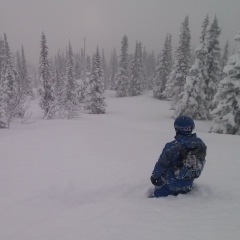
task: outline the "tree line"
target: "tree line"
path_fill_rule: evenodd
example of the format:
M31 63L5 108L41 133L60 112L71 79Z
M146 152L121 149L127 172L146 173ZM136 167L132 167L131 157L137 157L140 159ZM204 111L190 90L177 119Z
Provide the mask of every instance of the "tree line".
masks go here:
M13 57L9 47L6 34L0 41L0 126L9 128L10 124L14 119L19 118L24 122L31 116L28 110L29 101L35 97L33 87L37 87L39 96L39 104L43 112L43 118L48 119L59 117L68 119L77 117L83 112L94 114L103 114L106 110L106 106L104 93L106 89L116 90L116 97L136 96L141 94L145 89L152 90L155 98L169 101L175 117L182 115L186 115L198 120L214 120L210 132L239 134L240 119L239 102L239 70L238 66L239 52L229 58L229 46L227 41L222 54L220 47L219 38L221 32L216 15L211 24L208 15L203 22L199 40L199 45L194 52L191 46L191 35L189 27L189 19L187 15L180 27L180 32L178 44L174 54L172 48L172 34L167 34L162 50L156 57L153 51L148 53L140 41L136 42L134 53L129 54L128 38L125 34L122 39L120 56L114 48L111 55L110 64L106 64L104 50L100 51L98 46L92 57L88 56L83 48L80 53L74 53L70 41L66 51L59 50L54 58L49 58L46 36L42 32L38 80L34 83L28 72L23 46L20 55L18 51ZM239 41L238 36L234 40Z

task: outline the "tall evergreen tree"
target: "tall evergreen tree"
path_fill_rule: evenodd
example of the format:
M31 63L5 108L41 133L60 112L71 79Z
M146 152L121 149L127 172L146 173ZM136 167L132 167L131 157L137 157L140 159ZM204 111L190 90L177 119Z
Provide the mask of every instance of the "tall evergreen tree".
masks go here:
M124 97L128 95L129 81L129 68L128 49L128 39L126 35L123 38L121 43L122 43L120 60L118 69L118 73L116 75L116 81L115 79L116 85L116 96L119 97Z
M51 73L50 66L48 58L48 48L46 42L46 38L43 32L42 35L41 42L40 63L40 67L39 69L41 82L43 87L40 91L40 95L41 97L40 102L40 106L42 109L44 113L44 119L48 119L52 118L55 112L54 105L54 100L55 100L53 84L51 80Z
M86 72L89 72L90 74L92 66L91 65L91 57L90 56L86 56Z
M65 108L67 113L67 117L69 118L73 118L78 116L80 112L80 104L78 100L78 87L74 71L74 63L72 47L70 41L69 43L68 52L68 56L66 72L66 97Z
M4 65L5 47L4 41L1 37L0 39L0 128L5 128L6 126L6 121L4 111L4 102L5 96L3 86L3 71Z
M235 135L236 134L240 135L240 76L240 32L236 35L235 39L239 44L238 53L230 57L228 61L227 65L224 69L224 71L227 75L220 83L215 98L218 103L217 107L212 111L214 118L210 131L211 132L226 134L231 134Z
M149 54L147 61L146 68L147 75L146 73L147 77L147 89L152 90L154 86L155 73L156 65L156 58L153 51Z
M75 54L74 57L74 74L76 79L81 79L82 68L81 61L81 55L79 54Z
M28 71L27 67L27 63L26 62L24 50L24 49L22 45L21 52L21 57L20 55L18 51L17 50L16 63L16 69L18 73L18 86L20 90L25 96L29 96L33 97L32 86Z
M143 70L143 89L148 89L148 81L147 70L148 58L148 54L144 45L142 53Z
M156 69L155 88L154 86L153 93L154 97L161 99L165 99L166 98L164 92L166 87L167 79L171 71L172 65L171 50L172 52L171 43L171 35L167 34L166 38L160 59L157 67Z
M189 73L186 79L186 82L184 86L184 91L180 94L181 98L177 105L174 115L177 117L180 115L186 115L191 117L194 119L209 119L209 111L205 93L206 89L206 80L208 79L207 68L207 56L208 52L207 47L207 32L209 21L208 14L202 25L202 32L200 38L200 46L196 50L196 57L195 62L189 71Z
M208 75L208 79L206 81L206 91L205 91L207 102L208 100L208 107L211 108L213 98L217 91L219 81L220 81L221 70L220 65L220 57L219 36L221 32L221 31L218 25L218 21L216 17L216 15L210 27L208 32L208 36L207 42L208 40L207 47L208 51L207 58L207 64L208 68L207 71Z
M136 46L134 55L131 66L130 73L129 96L135 96L140 95L143 89L144 76L143 73L143 68L141 43L136 42Z
M66 93L67 101L73 102L71 103L75 104L76 102L76 89L77 85L74 70L74 66L73 53L70 41L69 43L68 54L68 58L66 72L66 76L67 88L66 86L67 95Z
M27 67L27 65L25 55L24 48L22 45L21 52L21 59L22 65L23 83L26 95L31 96L33 96L31 80L30 79Z
M115 90L116 89L115 78L117 73L118 67L118 60L116 52L116 51L115 47L114 50L111 56L110 65L110 75L109 80L110 88L111 90Z
M221 79L225 78L227 76L224 72L223 70L227 63L229 56L229 45L228 41L227 41L224 48L223 57L222 55L220 66L221 64Z
M107 66L106 62L105 57L104 49L102 49L102 55L101 59L103 72L104 74L104 83L105 89L109 89L108 76L107 70Z
M16 57L16 61L15 65L16 63L16 68L18 75L17 80L16 78L17 82L17 84L20 88L22 84L22 74L23 76L22 69L22 65L20 55L18 51L17 52Z
M165 95L167 98L172 100L172 104L171 105L173 109L175 108L176 104L180 99L180 95L183 90L190 67L191 53L190 41L191 39L189 25L189 20L188 16L186 16L184 21L181 26L180 30L179 43L175 55L176 53L176 59L172 70L169 76L166 90Z
M99 51L99 49L97 46L96 54L93 55L92 62L92 69L88 85L86 91L86 109L92 114L104 114L106 110L106 106L104 92L105 91L104 84L104 75L101 63L101 59Z
M8 43L6 34L4 34L4 38L3 45L3 54L1 70L0 89L0 125L8 128L10 127L10 123L15 119L19 117L23 114L22 107L24 103L25 99L19 88L17 80L18 76L17 72L13 65L13 57L12 59L10 48Z
M1 82L3 70L4 64L5 47L4 41L0 36L0 80Z
M55 70L54 79L55 77L55 99L56 109L58 113L61 118L65 118L67 116L68 112L67 112L65 107L66 101L66 78L63 72L62 73L59 66L57 66Z

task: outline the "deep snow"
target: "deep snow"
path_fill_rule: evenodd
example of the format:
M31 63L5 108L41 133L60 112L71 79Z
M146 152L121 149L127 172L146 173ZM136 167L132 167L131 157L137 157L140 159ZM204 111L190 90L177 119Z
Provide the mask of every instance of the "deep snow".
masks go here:
M0 130L0 240L7 240L137 240L149 240L153 239L170 240L222 240L231 239L236 240L240 238L240 186L239 182L240 160L240 136L222 135L208 133L211 123L207 121L196 121L196 131L198 136L202 138L208 147L207 160L204 171L199 179L195 181L195 189L189 194L156 199L147 198L148 192L153 188L149 179L154 166L166 142L171 141L174 136L172 113L169 109L169 102L161 101L154 99L149 91L138 97L114 98L114 92L107 91L107 113L103 115L91 115L83 114L79 119L71 120L41 120L42 115L36 101L32 103L33 114L32 119L34 123L22 125L18 122L14 122L9 130Z

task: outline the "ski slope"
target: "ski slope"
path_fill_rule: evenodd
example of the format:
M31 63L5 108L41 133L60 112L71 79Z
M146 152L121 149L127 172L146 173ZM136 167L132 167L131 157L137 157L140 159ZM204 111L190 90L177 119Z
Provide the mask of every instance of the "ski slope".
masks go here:
M212 122L206 121L195 121L196 127L195 132L201 137L208 147L205 169L200 178L196 180L194 190L189 194L156 199L147 198L148 193L153 188L149 179L154 166L166 142L173 140L174 134L172 113L169 109L169 102L161 101L152 98L152 93L148 91L139 97L114 98L114 92L108 91L106 100L108 105L106 115L93 115L83 114L79 119L71 120L41 120L42 115L36 100L32 103L31 108L33 112L32 123L24 125L18 122L13 122L10 130L0 129L0 240L153 240L157 239L166 240L235 240L240 239L240 185L239 181L240 161L240 137L236 136L207 133Z

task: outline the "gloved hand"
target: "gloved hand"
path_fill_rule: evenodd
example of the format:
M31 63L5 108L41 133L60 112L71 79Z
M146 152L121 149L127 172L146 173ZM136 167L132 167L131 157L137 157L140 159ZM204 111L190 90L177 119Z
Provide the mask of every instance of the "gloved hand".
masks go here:
M152 184L156 186L157 184L157 179L155 179L152 175L150 179L152 183Z
M152 178L150 178L153 185L157 186L161 186L165 184L165 182L163 178L161 177L157 179L152 176L150 177Z

